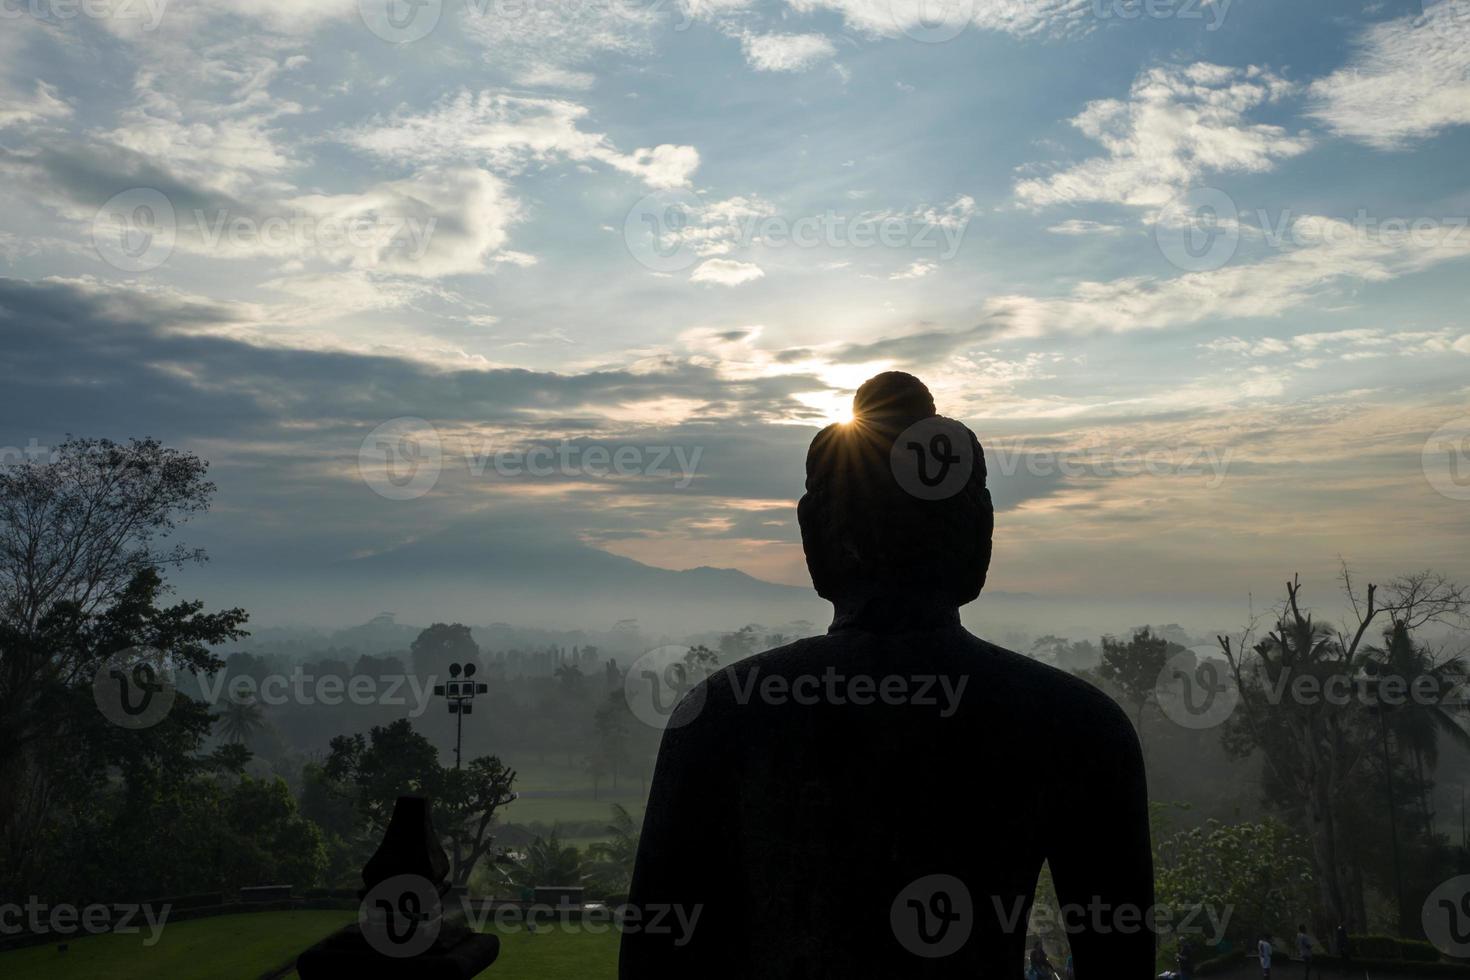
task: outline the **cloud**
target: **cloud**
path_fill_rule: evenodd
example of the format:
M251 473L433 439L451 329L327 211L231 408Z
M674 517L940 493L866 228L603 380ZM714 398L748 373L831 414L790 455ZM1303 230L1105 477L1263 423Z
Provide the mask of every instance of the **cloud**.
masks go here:
M913 261L904 269L889 275L890 280L903 280L923 278L937 270L939 264L933 260L923 259Z
M1433 355L1454 352L1470 354L1470 336L1457 336L1458 330L1448 329L1430 331L1394 330L1383 328L1353 328L1340 330L1309 332L1283 338L1271 337L1245 338L1230 336L1217 338L1200 345L1211 352L1240 355L1255 359L1278 358L1290 354L1290 364L1307 368L1319 367L1330 361L1355 361L1387 356Z
M1147 70L1134 81L1127 100L1107 99L1090 102L1071 122L1075 128L1104 147L1107 155L1094 157L1046 177L1020 180L1014 190L1021 203L1033 207L1098 201L1159 209L1206 174L1271 171L1278 160L1302 154L1313 144L1307 134L1292 135L1280 126L1246 121L1247 112L1293 92L1293 84L1260 67L1239 69L1204 63L1183 66L1163 66Z
M7 84L0 82L0 129L69 118L73 113L72 106L59 96L56 87L44 81L37 81L33 90L29 93L13 91Z
M1356 54L1347 65L1310 85L1310 115L1327 125L1335 134L1382 149L1398 149L1454 126L1470 124L1470 6L1462 0L1441 0L1427 5L1422 16L1411 16L1372 25L1358 37Z
M483 48L485 61L516 73L521 84L574 89L591 88L594 76L578 69L610 54L647 55L652 51L651 32L664 20L659 4L588 2L584 0L536 0L530 3L511 0L466 0L457 20L467 38Z
M723 259L708 259L695 268L690 277L691 282L715 284L725 286L736 286L763 278L764 272L759 266L752 263Z
M1295 219L1290 242L1255 262L1232 262L1220 268L1161 279L1142 275L1076 285L1067 296L1048 298L1014 295L994 297L982 306L982 333L1014 337L1061 333L1124 332L1198 323L1217 318L1276 317L1309 303L1349 282L1383 282L1422 271L1441 263L1470 256L1470 236L1461 225L1437 235L1399 235L1331 218L1305 215Z
M568 100L507 95L486 90L476 94L464 90L423 113L403 113L337 131L335 138L346 145L378 157L400 163L446 162L477 162L501 171L518 172L530 164L559 161L598 162L636 176L655 189L686 186L700 162L695 147L667 144L621 153L604 134L586 132L578 127L588 114L588 108Z
M792 9L804 13L829 9L841 14L849 27L863 34L880 37L894 37L907 34L931 37L937 26L946 36L955 36L968 27L1026 37L1080 33L1086 30L1092 0L964 0L956 3L935 5L925 0L787 0Z
M747 62L757 71L778 72L802 72L835 56L836 48L831 40L820 34L757 34L747 33L741 39Z
M1124 232L1123 226L1084 219L1070 219L1051 226L1046 229L1050 233L1070 236L1099 235L1115 235Z

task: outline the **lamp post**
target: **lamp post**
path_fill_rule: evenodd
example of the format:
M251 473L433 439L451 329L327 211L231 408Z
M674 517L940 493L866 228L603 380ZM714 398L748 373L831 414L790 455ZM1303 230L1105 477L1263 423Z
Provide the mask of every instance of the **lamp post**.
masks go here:
M473 700L476 695L487 693L489 687L484 683L471 680L477 669L476 664L471 662L463 665L452 663L449 669L452 680L445 684L435 685L433 691L436 696L446 697L449 711L457 716L457 726L455 756L455 770L461 769L462 728L463 716L473 712ZM464 679L459 679L462 673Z

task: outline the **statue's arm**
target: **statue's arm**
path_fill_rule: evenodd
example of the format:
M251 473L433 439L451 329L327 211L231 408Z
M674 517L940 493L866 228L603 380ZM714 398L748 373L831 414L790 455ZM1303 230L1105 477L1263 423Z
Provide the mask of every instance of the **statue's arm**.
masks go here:
M621 980L659 980L663 978L719 977L730 975L733 935L739 930L732 918L735 893L728 868L733 849L727 763L715 732L720 727L713 711L700 711L690 721L682 718L691 703L687 700L675 712L661 743L642 830L628 902L629 912L638 922L624 922L618 970Z
M1054 806L1053 841L1049 861L1080 980L1103 977L1154 976L1155 936L1150 918L1155 904L1145 771L1140 745L1129 719L1115 703L1099 694L1098 707L1080 730L1072 732L1059 751L1074 761L1061 797Z

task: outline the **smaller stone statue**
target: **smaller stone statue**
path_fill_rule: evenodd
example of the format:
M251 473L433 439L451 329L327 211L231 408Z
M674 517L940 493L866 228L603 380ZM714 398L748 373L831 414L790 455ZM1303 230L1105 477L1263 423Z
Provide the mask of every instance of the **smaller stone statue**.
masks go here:
M477 933L465 922L464 907L452 896L447 903L449 862L432 822L429 799L419 796L399 796L380 846L364 866L358 923L344 927L302 953L296 962L300 980L331 980L348 975L357 980L466 980L479 974L497 959L499 937Z

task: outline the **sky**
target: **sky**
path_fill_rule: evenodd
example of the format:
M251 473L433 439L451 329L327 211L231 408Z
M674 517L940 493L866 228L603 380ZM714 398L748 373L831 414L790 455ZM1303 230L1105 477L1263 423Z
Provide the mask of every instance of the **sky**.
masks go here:
M390 594L362 595L360 608L305 598L300 577L476 549L586 546L662 568L731 567L774 583L807 585L795 520L806 444L819 426L843 418L857 383L883 369L913 371L985 444L998 511L992 593L1130 610L1157 623L1269 603L1297 571L1319 603L1333 603L1339 561L1378 579L1427 567L1470 579L1470 330L1465 303L1470 242L1470 1L1053 0L0 0L0 455L14 460L77 436L154 436L208 458L219 489L211 512L187 529L213 560L180 580L196 594L249 605L257 622L349 620L368 607L423 613ZM517 619L514 607L433 610L477 622Z

